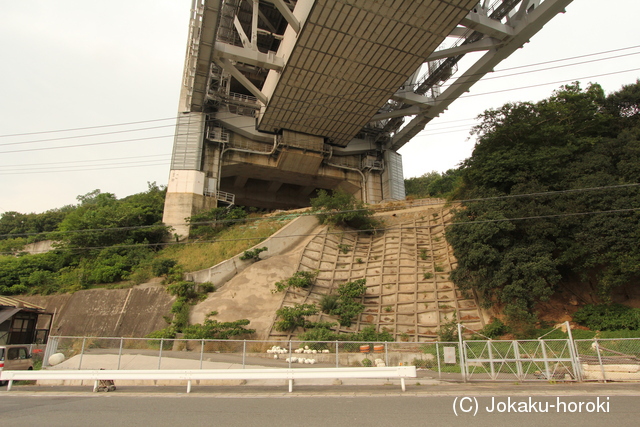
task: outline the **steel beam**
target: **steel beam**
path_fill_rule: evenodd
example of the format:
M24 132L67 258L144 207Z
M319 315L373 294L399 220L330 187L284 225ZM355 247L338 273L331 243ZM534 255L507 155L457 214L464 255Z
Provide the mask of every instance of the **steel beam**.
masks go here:
M220 42L215 42L215 54L217 58L223 58L228 59L262 68L272 69L278 71L282 70L284 66L284 61L278 56L271 54L266 54L253 49L240 47Z
M392 137L388 148L397 151L423 129L427 123L447 109L449 105L463 94L468 91L470 87L492 70L501 62L522 46L557 14L562 13L573 0L546 0L523 16L519 22L512 22L514 30L514 36L506 40L502 46L490 50L486 53L436 99L436 105L426 113L419 114L400 131Z
M246 77L226 58L216 58L215 61L218 65L234 77L240 83L256 97L259 101L266 105L268 100L266 96Z
M300 33L301 26L300 22L293 14L286 3L282 0L267 0L274 5L283 16L288 23L296 33Z

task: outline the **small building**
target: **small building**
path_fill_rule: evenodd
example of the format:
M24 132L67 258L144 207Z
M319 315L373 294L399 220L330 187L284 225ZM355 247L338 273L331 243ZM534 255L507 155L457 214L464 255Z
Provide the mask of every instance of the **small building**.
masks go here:
M44 308L12 297L0 296L0 345L23 344L46 344L53 319L53 314L45 312Z

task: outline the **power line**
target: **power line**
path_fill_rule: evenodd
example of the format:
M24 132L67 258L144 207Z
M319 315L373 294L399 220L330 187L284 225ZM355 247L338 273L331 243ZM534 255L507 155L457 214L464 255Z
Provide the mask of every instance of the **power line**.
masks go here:
M102 125L87 127L74 128L54 130L34 132L23 133L11 134L0 135L0 138L9 137L22 136L42 134L51 133L66 132L82 130L87 130L108 127L114 127L154 122L170 120L176 120L178 117L170 117L172 118L167 118L147 120L143 121L129 122L114 124Z
M65 170L41 170L19 171L14 171L6 172L0 171L0 175L8 175L31 174L40 174L44 173L48 174L55 173L81 172L88 171L107 170L114 169L122 169L138 167L161 166L167 166L170 164L169 160L161 163L143 164L136 162L136 164L125 166L120 166L98 165L101 167L92 167L85 169L69 169L65 168Z
M474 202L531 197L551 196L563 194L629 188L640 187L640 183L629 183L616 185L593 187L542 192L496 196L481 198L453 200L446 203L462 204ZM0 234L0 237L17 236L31 236L50 233L83 233L105 231L127 231L131 230L164 227L161 223L152 225L88 229L32 233L20 233ZM190 225L229 224L247 222L253 222L277 220L283 219L277 216L272 217L264 217L218 220L182 223L173 225ZM360 212L368 210L372 210L377 213L397 210L396 206L387 207L347 210L324 212L319 212L328 215L333 215L343 213ZM319 213L310 211L292 215L303 216L315 215Z
M111 158L95 159L80 160L60 162L46 162L40 163L22 164L0 165L0 168L11 167L37 166L51 165L55 165L77 163L86 163L106 161L119 160L131 159L138 158L144 158L166 156L170 154L155 154L140 156L131 156Z
M0 137L7 137L31 135L74 131L110 127L124 126L128 125L170 120L176 120L177 117L168 118L106 125L58 130L14 134L0 135ZM1 143L0 146L34 143L97 136L162 128L175 126L173 125L162 126L101 133L66 137L9 143ZM616 49L583 55L531 64L494 71L496 73L535 66L600 55L615 52L638 48L640 45L624 48ZM605 58L601 58L578 63L561 65L540 70L535 70L503 76L485 77L482 81L498 78L509 77L534 72L579 65L633 55L639 54L639 52ZM298 100L289 102L301 102L309 104L330 97L328 96L322 96L317 98L303 101ZM382 89L367 89L365 90L351 93L351 95L360 95L369 92L378 92ZM604 74L578 78L580 79L596 77L610 74ZM571 80L577 80L575 78L561 81L564 82ZM635 71L638 69L633 69L622 72ZM392 88L386 88L385 91L394 89ZM446 87L455 85L455 82ZM512 90L516 90L521 88L513 88ZM556 82L546 84L555 84Z
M12 153L23 152L28 152L49 150L58 149L73 148L82 147L103 145L114 144L128 142L134 142L172 137L175 135L162 135L164 136L159 136L138 138L132 139L112 141L80 144L52 147L46 147L26 149L17 150L5 151L0 152L0 154Z
M581 77L577 78L573 78L527 86L498 90L487 92L462 96L457 99L461 99L478 96L488 95L510 91L526 89L554 84L566 83L572 81L623 73L640 70L640 68L626 70ZM172 137L175 135L163 135L165 136L160 136L123 140L103 142L51 147L47 147L27 149L6 151L0 152L0 154L23 152L37 151L58 149L91 146L129 142ZM342 113L337 113L333 115L317 116L316 118L330 118L330 117L339 115ZM244 128L252 128L253 125L249 126L244 126ZM308 117L308 119L314 118L315 117Z
M158 126L143 128L128 130L115 131L102 133L81 135L77 135L64 137L52 138L36 140L28 141L5 143L0 143L0 146L6 146L27 144L56 141L63 140L85 138L91 137L108 135L142 131L149 130L172 127L176 127L173 123L172 125L168 125Z
M423 226L393 226L395 227L376 228L361 230L342 230L330 232L306 233L283 236L273 235L241 238L219 239L205 241L189 242L166 242L156 243L101 246L85 247L63 248L66 250L77 250L81 251L112 248L145 247L151 247L196 244L210 244L222 242L232 242L252 240L263 241L269 238L314 237L323 234L341 235L344 234L356 234L366 232L374 233L401 230L413 230L426 228ZM508 218L489 220L481 220L453 222L444 226L447 227L461 225L466 225L490 223L520 221L536 219L542 219L566 217L631 212L635 212L640 211L640 208L631 208L627 209L618 209L602 211L593 211L572 213L554 214L524 217ZM441 225L432 225L426 227L436 227ZM7 251L2 254L12 254Z

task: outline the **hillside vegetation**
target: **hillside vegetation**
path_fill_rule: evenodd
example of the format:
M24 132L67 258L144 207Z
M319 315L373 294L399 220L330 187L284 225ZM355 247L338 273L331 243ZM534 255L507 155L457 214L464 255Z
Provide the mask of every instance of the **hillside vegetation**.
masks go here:
M568 283L579 284L586 293L592 292L600 302L608 303L611 289L622 286L637 286L640 275L640 170L640 80L606 97L600 85L592 84L584 89L577 83L562 87L546 99L536 103L521 102L486 111L481 115L482 123L475 128L478 140L472 156L460 166L461 182L456 191L456 199L466 199L447 232L448 238L459 264L450 277L462 290L476 290L487 306L498 305L511 321L529 323L536 321L536 302L545 300Z
M148 191L120 199L109 193L102 193L99 189L77 198L80 204L38 214L23 214L16 212L5 212L0 219L0 295L31 294L50 294L62 292L72 292L97 286L131 286L153 278L169 259L185 272L210 267L247 249L274 233L286 223L286 218L253 219L245 223L248 213L242 208L216 208L190 218L193 228L190 241L183 244L166 244L171 232L162 222L165 189L150 183ZM28 243L40 240L52 240L56 242L54 250L46 253L32 255L19 251Z

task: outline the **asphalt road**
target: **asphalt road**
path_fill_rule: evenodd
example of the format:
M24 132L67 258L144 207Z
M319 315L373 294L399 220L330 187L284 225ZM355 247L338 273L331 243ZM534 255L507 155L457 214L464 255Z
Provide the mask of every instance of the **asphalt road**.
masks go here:
M437 425L474 427L512 425L525 426L556 425L604 426L637 426L640 422L640 385L613 386L603 385L572 387L535 387L493 384L488 386L461 385L411 388L405 394L381 386L373 390L360 387L299 387L297 392L290 394L273 387L212 387L187 395L181 387L135 387L110 393L90 393L84 388L64 387L45 389L41 387L18 387L11 392L0 391L0 418L2 425L91 426L242 426L294 426L299 427L326 426L418 426Z

